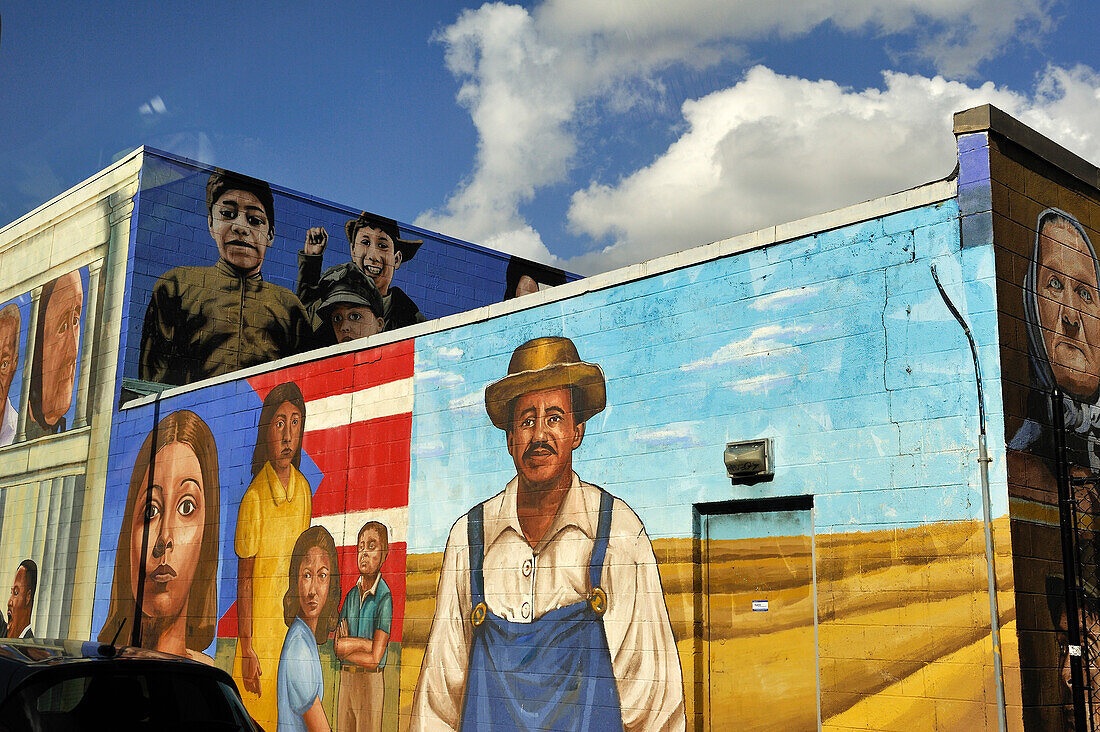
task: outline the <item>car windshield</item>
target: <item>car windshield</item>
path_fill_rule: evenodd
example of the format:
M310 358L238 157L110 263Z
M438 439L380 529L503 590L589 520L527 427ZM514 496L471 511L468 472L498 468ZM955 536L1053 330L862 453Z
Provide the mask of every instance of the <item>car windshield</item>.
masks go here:
M82 665L82 669L67 669L64 676L50 674L49 678L27 684L5 700L0 708L0 731L60 730L76 732L109 728L119 730L191 730L201 728L213 732L224 730L240 730L251 732L255 729L235 690L227 684L207 675L146 668L124 669L105 669L97 664Z

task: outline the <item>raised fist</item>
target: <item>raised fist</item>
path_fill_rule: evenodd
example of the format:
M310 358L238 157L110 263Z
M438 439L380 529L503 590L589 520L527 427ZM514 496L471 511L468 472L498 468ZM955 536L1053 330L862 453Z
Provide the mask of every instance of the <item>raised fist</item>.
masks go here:
M307 231L303 249L304 253L308 255L322 255L327 245L327 232L324 227L312 227Z

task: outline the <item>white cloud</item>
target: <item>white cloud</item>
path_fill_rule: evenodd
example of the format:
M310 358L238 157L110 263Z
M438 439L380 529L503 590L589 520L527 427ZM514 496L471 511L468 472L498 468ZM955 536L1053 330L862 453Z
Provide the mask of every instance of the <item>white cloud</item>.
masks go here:
M446 447L441 440L417 440L413 442L413 451L417 458L433 458L442 456L446 454Z
M416 373L416 380L417 386L421 388L429 386L439 388L451 388L465 383L463 375L448 371L436 369L432 369Z
M158 95L152 98L147 102L142 104L139 108L139 113L146 116L157 114L166 114L166 106L162 98Z
M1033 100L988 83L976 88L943 79L886 72L884 89L849 90L829 81L814 81L782 75L758 65L737 85L682 105L687 129L656 161L612 184L596 183L574 194L568 217L576 230L592 237L612 239L611 245L570 265L583 268L597 258L606 268L668 253L672 246L685 248L859 202L946 176L956 163L950 120L954 111L990 102L1087 157L1100 155L1100 145L1093 131L1100 77L1085 67L1046 70Z
M734 391L746 394L767 392L770 387L793 382L793 377L784 372L772 372L734 381L725 382L724 385Z
M774 351L794 348L794 337L811 332L812 328L804 326L783 326L771 324L754 329L746 338L731 342L721 347L711 355L679 367L682 371L689 372L727 366L748 357L763 355ZM789 358L791 354L784 354Z
M631 437L631 440L650 448L678 447L676 448L692 447L701 444L696 434L693 424L681 424L636 431Z
M444 346L436 349L435 354L440 360L454 361L460 359L464 354L464 350L457 347Z
M484 393L481 389L477 391L471 392L452 400L448 404L448 408L453 412L465 413L468 412L481 412L485 409Z
M939 71L957 78L971 74L979 63L1000 54L1009 40L1027 40L1049 29L1051 0L786 0L781 3L761 3L750 0L682 0L674 4L659 0L593 3L586 0L552 0L541 5L536 13L543 25L561 34L596 38L609 47L653 63L665 57L691 62L688 52L702 51L712 56L731 43L774 38L791 41L827 23L847 33L867 32L876 36L906 36L893 39L903 53L926 61Z
M781 290L774 293L758 296L752 299L748 306L751 309L759 311L771 311L778 307L783 307L790 304L797 304L809 301L818 295L820 288L816 286L804 286L798 288Z
M639 0L593 3L588 0L547 0L531 10L497 1L465 12L435 36L444 47L447 66L461 84L456 100L469 111L479 138L473 169L440 208L421 213L415 223L538 260L557 261L521 211L540 189L565 181L578 151L578 131L595 126L603 113L619 114L634 107L663 107L667 90L659 74L672 67L701 69L742 56L746 42L773 39L794 40L827 23L845 32L888 37L906 55L920 58L953 77L971 74L978 63L1000 53L1027 29L1039 34L1049 26L1045 13L1050 0L796 0L784 3L760 3L747 0ZM644 247L632 253L634 238L613 211L604 219L594 209L631 178L612 186L597 184L577 196L570 214L573 226L583 233L610 237L623 244L619 251L569 263L590 270L640 259L653 253ZM715 170L728 172L742 148L733 143L730 150L710 149ZM647 204L672 216L685 212L679 205L695 186L673 192L671 201ZM705 99L684 110L690 126L709 112ZM840 112L836 129L823 132L847 133L844 111ZM867 161L867 167L892 168L890 161ZM673 239L681 246L698 243L681 235ZM900 118L892 120L905 131L914 129ZM729 198L720 207L732 208Z

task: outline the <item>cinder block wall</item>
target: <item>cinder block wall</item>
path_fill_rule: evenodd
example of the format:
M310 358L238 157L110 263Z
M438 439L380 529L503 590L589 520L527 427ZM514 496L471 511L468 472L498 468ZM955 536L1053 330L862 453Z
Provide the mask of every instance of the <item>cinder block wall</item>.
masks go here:
M110 505L125 506L139 448L158 417L189 409L208 425L217 445L220 491L217 515L216 640L195 649L234 669L240 500L254 480L251 470L263 401L279 384L296 383L307 405L300 472L312 490L312 523L325 527L337 544L342 593L355 581L354 542L359 526L374 518L389 526L391 551L382 571L395 601L385 682L385 727L407 727L439 589L443 548L453 523L474 505L501 491L515 472L502 431L492 426L484 410L484 386L506 375L513 349L533 337L563 336L572 340L583 360L600 365L607 380L607 408L590 420L573 464L578 475L624 500L645 526L656 561L682 678L685 713L691 725L725 711L698 696L711 680L703 668L713 628L702 625L696 507L775 497L812 496L812 574L795 582L813 583L815 686L777 713L774 697L746 703L747 718L789 714L796 725L807 710L827 728L876 728L967 720L980 727L996 723L988 641L990 627L976 455L978 424L972 362L962 333L938 294L929 269L932 263L975 334L987 379L1000 374L992 247L961 247L958 202L947 194L935 202L884 210L856 223L823 218L814 233L726 256L670 259L657 275L570 285L523 303L454 316L412 340L382 338L317 359L301 357L270 372L260 368L121 411L112 440ZM755 485L730 485L720 461L725 442L761 437L775 439L775 478ZM104 516L92 635L103 631L112 597L123 591L114 580L125 515L115 511ZM722 646L742 658L779 640L768 626L726 623ZM340 670L329 641L318 648L326 679L325 708L332 723ZM1006 539L1000 545L1001 622L1011 626L1015 611ZM769 572L776 559L759 554L748 539L734 568L738 577ZM994 445L994 516L1007 516L1002 449ZM1004 430L996 388L986 403L992 430ZM245 695L256 714L261 702Z
M161 275L176 266L211 266L218 261L218 252L209 230L205 188L213 168L154 150L147 150L137 211L135 246L126 291L127 317L121 366L124 376L138 379L142 326L153 288ZM413 257L400 265L391 282L411 298L427 319L434 319L504 300L506 282L511 256L403 223L399 224L402 238L424 241ZM298 256L310 227L325 227L329 237L323 260L324 268L351 261L344 223L359 216L361 209L333 203L273 185L275 238L264 258L261 273L265 281L296 292L298 279ZM524 260L520 266L540 283L552 285L577 279L575 275ZM371 211L385 217L387 211Z
M30 628L38 636L85 637L90 619L98 555L108 444L114 406L116 366L133 197L137 191L141 157L137 152L0 230L0 308L17 310L19 326L14 357L16 368L7 391L7 401L17 418L14 430L0 447L0 574L8 588L21 562L32 559L39 572Z
M1099 466L1095 432L1085 423L1074 423L1072 412L1089 412L1097 400L1093 383L1100 373L1100 364L1090 358L1063 362L1065 338L1095 343L1096 261L1084 244L1086 238L1094 248L1099 240L1100 195L1095 186L1096 169L1048 140L1036 139L1030 149L1022 143L1031 131L1009 120L992 130L966 134L984 168L974 167L972 188L980 192L988 232L994 244L1000 340L1009 492L1024 721L1027 728L1052 729L1072 724L1071 696L1062 676L1066 632L1057 628L1064 610L1063 563L1050 390L1056 383L1066 394L1063 404L1069 462L1066 471L1075 478L1092 474ZM1084 522L1098 510L1092 491L1081 488L1075 497ZM1039 245L1039 229L1056 222L1063 232ZM1057 304L1059 290L1068 293L1063 312L1039 307L1040 301ZM1092 567L1086 567L1086 583L1095 588L1095 552L1088 550ZM1087 528L1081 539L1086 549L1093 543ZM1029 269L1034 282L1028 285Z

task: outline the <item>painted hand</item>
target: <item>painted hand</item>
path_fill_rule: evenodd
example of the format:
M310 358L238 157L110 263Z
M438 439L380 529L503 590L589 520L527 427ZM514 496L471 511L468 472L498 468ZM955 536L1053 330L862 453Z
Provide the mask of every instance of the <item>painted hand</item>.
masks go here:
M323 254L327 245L327 230L323 227L312 227L307 232L303 248L304 253L308 255L318 255Z
M246 690L259 695L261 694L260 683L260 677L262 673L258 657L254 650L250 648L242 652L242 673L244 684Z

